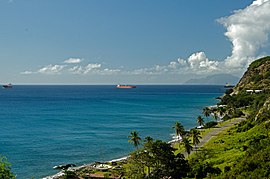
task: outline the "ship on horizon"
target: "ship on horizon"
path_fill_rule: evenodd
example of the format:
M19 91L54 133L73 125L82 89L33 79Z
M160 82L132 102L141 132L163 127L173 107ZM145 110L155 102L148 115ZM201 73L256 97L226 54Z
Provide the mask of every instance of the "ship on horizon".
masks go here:
M10 88L12 88L13 87L11 83L8 84L4 85L1 86L5 89Z
M136 88L136 86L132 85L118 85L115 87L120 88L126 88L124 89Z
M224 86L224 88L233 88L234 86L235 85L231 85L228 83L227 82Z

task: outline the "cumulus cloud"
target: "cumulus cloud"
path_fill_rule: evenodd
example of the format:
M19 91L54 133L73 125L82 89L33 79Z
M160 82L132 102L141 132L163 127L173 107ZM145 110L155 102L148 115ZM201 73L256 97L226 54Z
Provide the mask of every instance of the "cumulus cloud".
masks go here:
M206 56L204 52L198 52L191 55L186 60L181 58L179 58L168 63L170 64L166 65L156 65L152 67L146 68L137 69L130 72L128 73L137 75L140 74L148 74L152 75L163 74L187 74L191 73L198 74L205 74L213 72L217 72L220 70L219 66L220 62L213 60L209 60Z
M121 72L121 70L120 69L116 69L102 68L102 65L97 63L93 63L92 65L91 63L84 66L74 66L68 69L68 71L74 74L82 75L93 74L107 75L114 74Z
M225 64L228 68L232 67L233 68L246 68L249 63L260 56L260 51L267 43L269 39L270 29L270 0L255 0L251 5L242 10L235 11L233 15L219 19L218 22L224 25L223 26L227 28L227 32L225 34L229 39L232 43L232 52L231 56L227 57L225 60Z
M179 58L179 59L171 61L168 65L156 65L152 67L148 68L143 68L135 70L131 73L136 74L159 74L163 73L184 74L207 74L220 73L220 72L240 74L244 71L251 62L260 57L266 52L261 51L265 46L269 44L270 24L270 0L255 0L251 5L241 10L235 11L232 15L218 19L218 22L222 24L226 28L226 32L224 35L231 41L232 45L232 50L231 55L224 59L216 60L208 59L204 52L199 52L192 54L186 59Z
M82 59L78 58L70 58L66 60L63 62L69 64L81 63Z
M92 71L96 71L96 70L101 68L101 64L88 64L85 68L84 74L86 74Z
M195 71L200 71L211 72L219 69L218 68L219 63L218 61L210 60L207 58L204 52L197 52L199 53L195 53L190 56L187 61L191 69Z
M262 50L269 43L270 25L270 0L254 0L253 3L244 9L235 11L232 15L218 19L218 22L222 24L226 29L226 33L224 35L232 42L232 50L231 55L224 59L209 59L204 52L195 52L185 59L181 58L178 58L171 60L165 65L158 64L148 67L144 67L132 70L115 69L105 68L99 63L79 64L83 60L79 58L69 58L64 61L65 65L49 65L40 69L35 72L27 71L22 72L21 74L35 74L33 73L51 74L70 73L80 75L89 75L93 74L106 75L116 74L127 75L165 75L169 74L180 75L188 75L192 74L201 75L205 75L221 73L228 73L241 74L251 62L259 57L264 53Z
M47 74L60 74L63 69L64 69L65 65L53 65L51 64L42 68L37 71L38 73Z
M25 75L29 75L34 73L31 71L23 71L25 72L21 72L21 74Z

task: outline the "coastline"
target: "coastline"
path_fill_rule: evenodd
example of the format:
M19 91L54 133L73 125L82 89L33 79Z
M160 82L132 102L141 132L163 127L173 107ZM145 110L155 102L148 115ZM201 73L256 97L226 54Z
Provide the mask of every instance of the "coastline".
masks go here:
M203 135L202 139L197 147L200 148L206 143L214 136L232 126L244 120L246 120L246 116L244 117L235 118L233 121L225 122L224 123L224 124L218 128L216 128L208 133L204 136ZM90 168L96 167L96 161L95 163L87 164L82 165L77 167L72 167L68 168L68 171L76 171L86 167L92 167ZM102 164L100 165L116 162L121 162L127 159L130 156L126 156L119 158L103 162L99 162ZM57 179L65 174L63 170L53 175L44 177L44 178L41 179ZM174 139L167 142L167 143L172 144L176 142L183 140L177 137L177 139ZM186 157L187 157L187 153L186 152L182 152L182 154ZM196 152L194 151L190 152L192 153ZM176 138L175 136L174 138Z
M78 166L74 167L70 167L66 170L71 171L76 171L86 167L93 167L96 163L95 161L94 163L85 164ZM43 179L57 179L62 176L64 175L64 170L59 171L58 173L41 178ZM120 162L127 160L129 156L125 156L118 158L102 162L99 163L103 163L106 164L104 163ZM179 139L178 140L175 136L171 137L174 138L166 143L172 144L182 140L181 138Z
M95 163L84 164L79 166L74 167L70 167L66 170L70 171L74 171L74 172L83 168L88 167L94 167L97 162L93 162ZM130 156L126 155L128 156L125 156L118 158L102 162L99 162L105 164L115 162L121 162L126 160ZM175 134L171 134L171 136L172 140L167 141L168 144L172 144L172 145L178 142L182 141L182 140L181 136L176 136ZM43 179L57 179L62 176L64 175L64 170L62 170L57 173L56 174L47 176L42 178ZM204 126L193 126L199 129ZM212 105L214 106L209 106L211 107L215 107L218 105ZM223 121L218 121L221 122Z

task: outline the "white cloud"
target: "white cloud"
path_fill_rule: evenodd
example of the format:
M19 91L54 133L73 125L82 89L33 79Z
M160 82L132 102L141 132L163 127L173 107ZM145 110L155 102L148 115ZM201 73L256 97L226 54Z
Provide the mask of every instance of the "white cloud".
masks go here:
M63 69L64 69L65 65L53 65L51 64L42 68L37 71L38 73L47 74L60 74Z
M96 71L96 70L101 68L101 64L99 64L95 63L97 64L88 64L85 68L84 72L82 73L87 74L90 72Z
M260 56L261 50L267 43L269 39L270 29L270 0L255 0L251 5L246 8L242 10L235 11L234 14L228 17L222 18L217 20L227 28L227 32L225 34L229 39L232 43L233 47L232 48L232 52L231 56L227 57L225 60L225 65L229 68L237 68L241 69L246 68L249 63L254 60Z
M266 2L270 0L256 0L251 4L254 5L261 5Z
M191 69L194 71L201 72L199 71L207 72L211 72L217 70L218 70L219 61L212 61L207 58L204 52L198 52L193 54L188 58L188 60L187 61Z
M73 66L75 67L71 67L71 68L67 70L74 74L82 74L84 70L82 66Z
M215 72L219 71L219 65L220 63L218 61L210 60L207 58L204 52L199 52L192 54L187 60L180 58L176 60L172 61L167 65L156 65L152 67L146 68L136 69L132 71L129 72L129 74L133 74L137 75L142 74L156 75L161 74L188 74L192 73L199 74L203 74L208 73Z
M68 69L68 71L74 74L84 75L91 74L93 74L108 75L120 73L121 71L120 69L116 69L102 68L102 65L97 63L93 63L95 64L88 64L85 66L74 66Z
M218 20L226 29L225 36L232 42L232 54L225 59L214 60L208 58L204 52L198 52L191 54L187 59L179 58L169 61L168 64L162 65L158 64L148 67L144 67L132 70L115 69L105 68L100 63L91 63L84 65L77 65L83 61L79 58L70 58L64 61L67 65L49 65L40 69L35 72L27 71L22 72L21 74L33 74L37 73L48 74L70 73L80 75L89 75L93 74L104 75L118 74L125 75L177 75L208 75L223 72L237 74L241 74L246 68L249 63L258 58L262 54L266 54L262 50L265 45L269 43L270 25L270 0L255 0L251 5L241 10L237 10L230 16L218 19Z
M65 59L64 63L71 64L79 63L83 60L79 58L70 58L66 60Z
M23 71L25 72L21 72L21 74L25 75L29 75L34 73L31 71Z

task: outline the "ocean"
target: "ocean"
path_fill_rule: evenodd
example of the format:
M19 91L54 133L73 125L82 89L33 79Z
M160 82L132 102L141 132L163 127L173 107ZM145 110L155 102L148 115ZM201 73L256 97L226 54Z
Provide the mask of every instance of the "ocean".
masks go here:
M172 127L175 122L179 121L184 125L185 129L189 129L197 125L196 120L197 116L202 114L202 109L206 106L216 104L217 102L216 98L224 93L223 86L159 85L141 85L134 89L119 89L112 85L40 85L36 86L26 85L19 85L9 89L4 89L0 90L0 120L1 124L0 137L0 154L6 156L12 165L12 171L16 174L18 179L40 178L57 173L59 171L53 170L53 166L61 164L73 163L79 165L90 163L97 161L107 161L125 156L135 148L128 141L128 136L132 130L138 131L141 138L148 136L167 141L171 140L174 133Z

